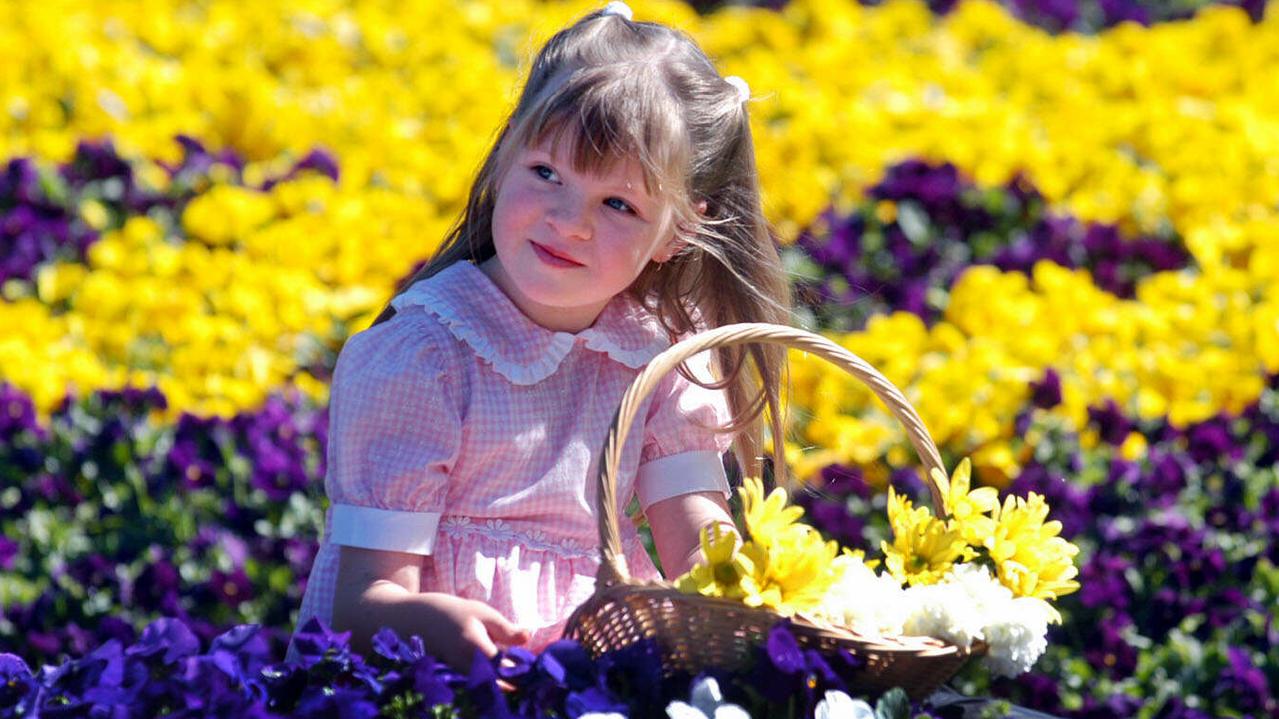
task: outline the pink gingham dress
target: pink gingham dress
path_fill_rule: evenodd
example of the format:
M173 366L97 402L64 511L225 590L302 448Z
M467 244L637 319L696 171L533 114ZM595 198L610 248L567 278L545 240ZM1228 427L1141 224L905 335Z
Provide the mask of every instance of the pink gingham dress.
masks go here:
M654 315L628 297L615 297L591 327L575 334L548 330L529 320L477 266L462 261L411 287L392 302L398 313L390 320L351 337L340 354L331 389L326 492L330 500L321 545L308 580L297 627L315 615L330 624L340 545L422 554L422 589L485 601L533 636L527 647L536 650L559 638L570 611L591 595L598 561L594 479L601 445L624 390L647 362L670 344ZM646 403L626 444L618 489L619 513L634 495L643 508L665 498L700 491L729 492L720 457L733 438L712 430L730 418L723 391L705 389L672 372ZM628 570L639 578L658 576L630 521L621 524ZM699 378L709 379L705 355L689 365Z

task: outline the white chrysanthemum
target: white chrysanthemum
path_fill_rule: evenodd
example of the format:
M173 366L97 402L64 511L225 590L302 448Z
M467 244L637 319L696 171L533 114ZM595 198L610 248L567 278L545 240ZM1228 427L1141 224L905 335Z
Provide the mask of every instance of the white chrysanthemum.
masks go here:
M1046 649L1047 624L1059 620L1059 615L1045 600L1026 597L1017 598L982 565L961 564L956 566L938 584L912 587L906 591L910 614L905 624L906 633L932 636L967 648L977 639L984 641L988 648L984 661L993 673L1011 677L1027 671Z
M1028 597L1017 598L984 566L973 564L956 564L939 583L902 588L891 576L878 574L866 566L861 558L845 554L835 560L839 565L840 578L829 593L817 618L869 634L930 636L966 648L982 640L988 645L985 662L992 672L1009 677L1026 672L1045 651L1048 624L1060 621L1060 617L1047 601Z
M906 634L934 637L962 647L970 647L973 642L984 638L983 630L987 616L982 607L973 602L964 585L957 582L944 581L936 584L911 586L905 593L908 616L903 628Z
M984 662L993 673L1008 677L1014 677L1029 670L1047 648L1046 635L1049 623L1056 613L1045 600L1029 597L1020 597L1007 602L1001 614L992 614L985 630L985 638L989 647Z
M893 635L902 633L906 615L903 589L892 576L878 574L866 566L862 558L849 554L844 554L834 559L840 578L828 592L822 608L817 614L818 618L836 625L847 627L864 634Z
M995 578L986 566L971 564L958 564L953 567L951 571L943 581L960 586L970 602L982 608L983 613L1000 608L1013 598L1012 592Z
M932 636L963 647L970 647L974 641L986 639L985 626L1003 615L1006 607L1013 597L1010 591L995 579L985 566L959 563L938 584L914 586L907 590L909 614L905 627L907 634Z

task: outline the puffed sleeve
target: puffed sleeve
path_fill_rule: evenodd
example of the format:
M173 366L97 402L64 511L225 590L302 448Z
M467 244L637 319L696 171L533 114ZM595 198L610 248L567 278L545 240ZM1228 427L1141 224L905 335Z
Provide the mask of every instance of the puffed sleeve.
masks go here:
M699 492L718 491L728 497L729 489L721 456L732 444L734 434L714 431L730 423L731 414L724 390L704 388L690 381L677 371L669 372L655 391L646 419L645 437L635 484L636 494L643 508L670 497ZM703 381L711 380L708 353L701 353L686 362L693 376Z
M448 477L457 457L461 434L461 407L457 397L457 380L451 374L447 342L436 337L431 320L418 313L404 312L351 338L343 348L336 365L330 396L330 427L326 489L331 505L329 541L333 544L427 555L432 553L439 521L444 511Z

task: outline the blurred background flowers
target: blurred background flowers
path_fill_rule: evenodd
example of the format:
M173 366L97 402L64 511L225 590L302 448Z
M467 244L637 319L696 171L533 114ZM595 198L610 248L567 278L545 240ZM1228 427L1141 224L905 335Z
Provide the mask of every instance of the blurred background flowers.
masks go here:
M758 4L634 2L636 18L666 21L695 35L727 73L747 77L765 201L800 292L802 320L879 366L917 406L948 460L972 456L974 484L1045 496L1079 554L1081 591L1059 602L1064 619L1036 670L1012 682L965 674L961 686L1071 717L1269 716L1279 708L1279 179L1279 13L1260 0L1220 3L1191 0L886 0L777 0ZM49 0L0 4L0 646L35 665L87 654L112 637L131 643L154 617L177 617L204 643L237 624L253 623L278 657L302 593L322 515L327 383L336 353L445 234L537 43L596 3L522 0L444 3ZM926 501L903 433L863 388L823 363L796 355L790 392L792 464L813 490L799 498L820 530L850 547L876 547L887 538L886 487Z

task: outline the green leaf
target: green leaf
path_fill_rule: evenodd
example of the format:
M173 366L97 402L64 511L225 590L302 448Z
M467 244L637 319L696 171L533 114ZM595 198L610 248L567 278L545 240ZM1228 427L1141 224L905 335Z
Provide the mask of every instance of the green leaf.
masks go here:
M875 710L876 719L909 719L909 700L905 692L900 688L893 688L881 696L876 705Z
M930 236L929 219L926 211L915 202L903 201L897 207L897 223L910 242L917 246L927 245Z

